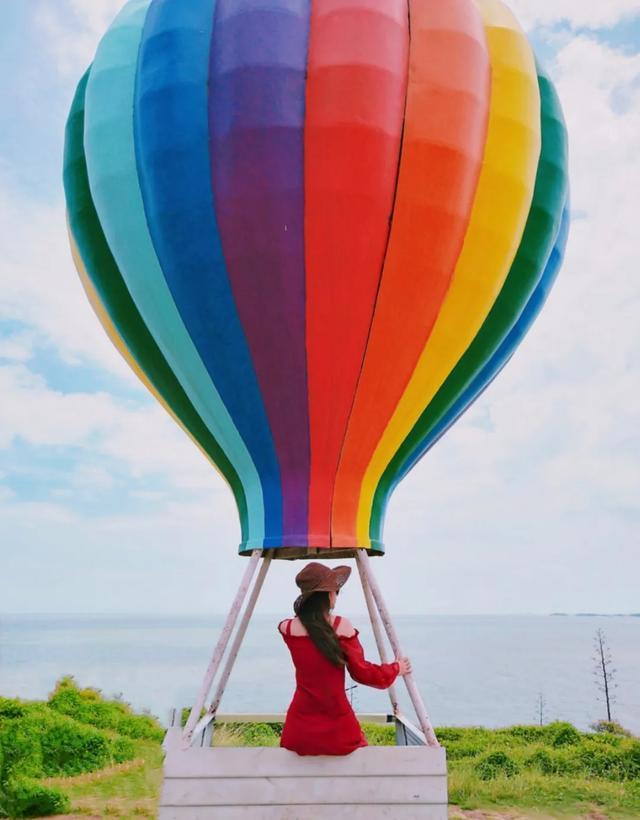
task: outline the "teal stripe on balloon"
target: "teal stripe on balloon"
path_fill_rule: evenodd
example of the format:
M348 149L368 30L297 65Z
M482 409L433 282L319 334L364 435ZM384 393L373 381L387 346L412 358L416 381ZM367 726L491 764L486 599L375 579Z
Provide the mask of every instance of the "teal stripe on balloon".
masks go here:
M264 504L257 470L183 323L160 266L147 223L137 170L133 115L138 57L144 23L151 0L132 0L121 11L99 46L87 87L85 137L85 145L91 190L100 221L111 250L131 294L148 327L195 408L219 443L240 477L247 496L249 511L249 546L262 547L264 538Z
M86 272L107 315L117 329L129 352L163 400L222 473L233 491L240 517L242 541L247 539L247 509L243 488L235 471L209 430L196 412L155 342L138 311L120 274L101 227L90 192L84 148L84 104L88 71L78 85L66 125L63 175L66 198L69 227Z

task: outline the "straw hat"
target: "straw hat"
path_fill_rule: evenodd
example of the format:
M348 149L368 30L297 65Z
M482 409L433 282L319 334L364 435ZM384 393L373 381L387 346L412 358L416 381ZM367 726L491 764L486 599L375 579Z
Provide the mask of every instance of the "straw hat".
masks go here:
M344 565L339 566L333 569L318 562L309 562L296 576L295 581L301 592L294 604L296 614L306 599L316 592L338 592L348 579L351 573L351 567Z

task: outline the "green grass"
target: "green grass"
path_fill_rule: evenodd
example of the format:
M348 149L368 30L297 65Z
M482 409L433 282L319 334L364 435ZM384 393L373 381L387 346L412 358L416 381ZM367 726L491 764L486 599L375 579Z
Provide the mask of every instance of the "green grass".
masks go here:
M115 817L130 820L141 817L155 817L158 798L162 781L162 749L156 744L139 740L137 744L137 756L134 764L119 771L107 771L102 777L90 776L56 780L53 784L63 789L70 799L73 813L101 817Z
M142 804L136 807L135 815L155 816L154 806L161 776L162 757L160 744L165 732L156 719L146 714L138 715L127 705L118 700L106 700L96 689L80 689L71 678L62 678L47 702L30 702L0 697L0 817L29 817L58 814L83 808L72 805L88 792L97 796L101 808L93 814L101 817L108 810L101 795L112 790L125 795L125 801L136 800ZM117 816L129 816L118 811Z
M152 716L135 714L125 703L105 700L97 690L80 688L69 678L62 680L47 703L31 703L0 698L0 805L8 816L35 816L37 807L47 807L51 814L65 811L89 817L137 818L154 817L162 778L162 728ZM549 818L606 817L618 820L640 817L640 741L616 726L602 725L599 732L581 733L568 723L556 723L545 726L518 726L502 729L444 727L436 730L441 743L446 747L449 767L449 794L453 817L463 817L465 811L484 810L498 817ZM278 746L282 724L229 723L216 726L214 746ZM364 730L370 745L394 745L396 736L392 725L364 724ZM25 811L15 814L17 804Z

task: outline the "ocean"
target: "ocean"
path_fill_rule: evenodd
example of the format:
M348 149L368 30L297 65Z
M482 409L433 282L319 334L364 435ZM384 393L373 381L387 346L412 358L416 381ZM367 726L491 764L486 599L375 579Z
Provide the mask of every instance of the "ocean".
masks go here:
M404 616L395 621L405 653L412 658L415 677L435 726L476 725L491 727L538 722L540 695L544 700L543 721L567 720L582 729L607 716L593 674L593 638L598 627L604 630L616 668L613 717L636 734L640 734L640 617L614 616ZM0 696L43 699L62 675L73 675L81 685L100 688L106 696L120 695L137 709L148 709L165 721L171 707L189 705L198 689L224 616L203 617L0 615ZM219 711L259 713L284 712L293 691L293 672L287 649L275 629L278 618L262 615L254 617ZM362 712L387 712L387 693L359 686L351 691L355 710ZM365 616L352 619L361 630L361 638L370 659L376 660L373 639ZM403 689L399 686L408 717L412 714Z

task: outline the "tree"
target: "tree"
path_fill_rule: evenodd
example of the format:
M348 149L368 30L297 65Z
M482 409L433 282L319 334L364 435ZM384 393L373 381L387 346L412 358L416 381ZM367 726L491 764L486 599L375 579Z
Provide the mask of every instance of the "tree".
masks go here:
M616 670L612 665L612 658L610 648L603 630L600 627L596 632L594 640L594 654L593 658L595 666L593 672L598 689L601 694L600 699L606 703L607 719L610 723L612 720L611 708L615 701L614 689L618 687L614 681Z

